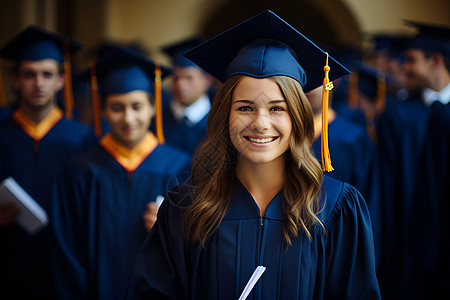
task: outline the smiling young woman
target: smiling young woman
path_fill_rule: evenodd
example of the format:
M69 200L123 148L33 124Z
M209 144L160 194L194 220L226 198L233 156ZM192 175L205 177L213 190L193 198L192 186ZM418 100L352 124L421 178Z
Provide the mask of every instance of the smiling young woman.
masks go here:
M363 198L354 187L323 175L321 167L311 152L314 135L313 113L304 92L320 85L323 80L323 72L316 72L314 64L323 66L327 55L272 12L266 11L189 51L185 55L224 83L216 95L208 119L208 138L195 153L190 184L180 185L171 191L159 211L158 219L140 251L128 292L128 299L238 299L255 270L265 270L254 286L248 297L252 299L381 299L376 276L372 232L369 213ZM345 74L347 70L332 60L332 69ZM300 61L309 61L304 70Z

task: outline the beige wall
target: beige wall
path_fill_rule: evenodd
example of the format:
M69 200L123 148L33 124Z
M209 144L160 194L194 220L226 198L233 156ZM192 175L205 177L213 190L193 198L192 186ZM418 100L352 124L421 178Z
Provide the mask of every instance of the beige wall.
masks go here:
M126 42L133 41L140 41L149 49L155 58L165 60L159 51L160 46L189 36L199 32L208 16L215 13L232 1L228 0L168 0L164 1L146 0L105 0L105 26L104 37ZM354 41L358 38L357 34L384 32L412 31L404 25L402 19L411 19L427 21L450 25L450 1L446 0L354 0L327 0L323 1L305 0L298 0L286 5L298 5L302 2L308 2L320 7L321 11L332 21L338 32L353 31L351 35L343 37L343 40ZM246 6L242 4L233 7L237 14ZM349 15L356 23L357 29L350 27L356 25L349 21ZM262 10L255 8L255 13ZM269 1L266 6L270 7ZM260 3L265 1L256 1Z
M387 31L392 30L396 31L405 29L402 19L420 20L438 23L450 26L450 1L446 0L380 0L376 1L372 0L342 0L354 14L359 21L362 31L370 33L382 31Z
M411 19L427 21L450 25L450 0L331 0L283 0L279 1L255 0L167 0L163 1L157 0L22 0L14 1L0 0L0 47L26 24L33 23L68 34L84 43L87 49L107 38L125 42L140 42L149 49L155 58L165 60L165 56L160 53L159 47L197 33L209 25L214 25L215 19L210 20L210 15L220 19L221 13L229 12L224 18L240 20L253 9L252 15L266 7L271 8L276 12L283 11L280 16L299 13L300 19L304 17L301 7L315 8L329 24L329 36L337 37L342 41L356 41L367 33L408 30L403 24L401 19ZM289 16L288 22L294 21L301 25L301 21ZM321 23L317 25L317 31L325 25ZM314 33L315 29L309 29Z

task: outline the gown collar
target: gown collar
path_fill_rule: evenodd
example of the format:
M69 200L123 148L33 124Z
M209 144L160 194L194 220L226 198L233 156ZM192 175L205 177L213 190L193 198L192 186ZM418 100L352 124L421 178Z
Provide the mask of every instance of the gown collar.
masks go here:
M12 117L17 124L33 139L37 142L41 140L61 119L63 115L62 111L58 107L54 107L43 119L36 123L28 118L20 107L14 111Z
M151 132L147 132L143 139L134 147L130 149L121 143L114 139L111 133L107 133L105 136L100 139L100 144L117 162L129 172L135 171L139 166L153 151L157 147L158 143L157 139Z
M258 218L260 217L260 211L255 201L251 195L241 182L238 179L233 193L228 210L223 220ZM282 206L282 204L284 197L283 190L280 190L271 201L267 207L264 218L267 219L280 220L284 220L285 218Z

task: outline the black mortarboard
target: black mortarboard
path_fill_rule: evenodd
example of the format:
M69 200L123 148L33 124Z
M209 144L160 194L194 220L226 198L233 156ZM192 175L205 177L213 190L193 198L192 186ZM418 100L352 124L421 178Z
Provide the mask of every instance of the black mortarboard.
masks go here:
M205 39L199 36L195 36L164 47L161 49L170 56L172 60L173 66L180 67L192 67L190 66L199 67L195 63L183 56L183 54L205 41Z
M105 97L110 94L121 94L130 92L136 90L142 90L154 95L154 90L153 85L155 77L155 62L143 54L123 46L110 44L96 64L96 73L102 96ZM161 65L161 79L172 73L171 69Z
M267 10L203 43L185 54L185 56L194 62L221 82L225 82L231 75L242 74L258 78L262 78L277 75L283 75L291 77L299 81L305 92L322 85L324 76L324 66L327 56L325 52L294 28L271 11ZM330 71L329 75L331 80L350 73L345 67L330 57L329 62Z
M17 62L26 61L34 61L46 59L53 59L60 63L64 62L64 52L68 49L72 53L81 48L81 44L78 42L65 36L50 32L34 25L30 25L17 35L0 50L0 55L7 58L14 60Z
M450 58L450 27L446 26L423 22L405 20L408 24L417 27L419 31L418 35L413 38L409 44L409 48L417 48L432 51L436 51L440 53L449 60Z

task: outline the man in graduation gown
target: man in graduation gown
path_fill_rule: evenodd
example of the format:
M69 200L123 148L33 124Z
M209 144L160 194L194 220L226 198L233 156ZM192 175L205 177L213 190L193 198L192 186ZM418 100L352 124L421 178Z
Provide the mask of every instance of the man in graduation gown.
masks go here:
M195 64L181 55L185 52L198 45L204 40L199 37L194 37L162 48L172 59L174 69L174 73L171 79L171 87L170 91L172 95L171 101L164 106L163 117L165 135L167 143L177 147L191 154L194 152L196 147L202 142L206 134L206 121L211 105L210 99L208 95L208 91L212 82L212 78Z
M434 172L442 173L442 167L430 153L446 148L432 146L436 130L447 132L446 127L435 126L437 118L443 111L437 107L447 105L450 100L450 79L448 66L449 52L449 27L409 21L410 25L416 26L419 30L418 35L412 39L405 52L405 60L403 68L410 97L403 102L391 106L380 121L379 149L382 179L381 185L383 194L385 219L390 225L385 231L390 233L391 238L385 241L391 255L385 265L384 275L379 285L386 290L385 297L389 299L393 298L424 299L447 298L438 294L436 286L442 277L435 272L441 265L437 253L441 253L440 229L442 221L443 194L435 191L442 190L440 178L436 178Z
M55 103L55 94L64 87L64 75L62 71L64 42L70 53L81 47L78 43L65 37L48 32L36 26L29 26L0 50L0 55L16 61L16 68L12 78L13 87L17 90L19 98L19 106L10 117L0 121L0 181L11 175L50 216L51 212L50 202L52 185L58 171L68 157L79 152L93 142L94 136L88 127L67 119ZM0 299L28 299L35 298L50 299L52 295L51 256L52 234L49 226L31 237L14 223L8 211L14 215L18 212L9 204L6 210L0 209L0 220L9 215L9 222L3 223L0 229Z
M168 190L181 182L190 174L190 156L178 149L169 145L163 145L148 128L155 113L153 99L157 93L153 87L155 76L157 80L170 74L170 69L162 68L162 76L156 75L155 64L144 55L126 47L116 46L100 57L96 65L96 72L102 97L102 112L111 129L95 146L70 160L63 170L55 192L53 224L57 240L54 259L58 299L123 299L130 277L135 257L148 232L155 221L159 205Z

